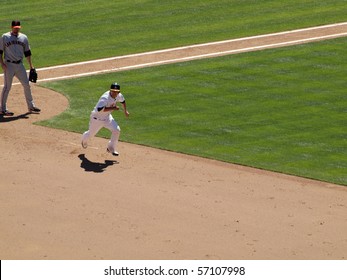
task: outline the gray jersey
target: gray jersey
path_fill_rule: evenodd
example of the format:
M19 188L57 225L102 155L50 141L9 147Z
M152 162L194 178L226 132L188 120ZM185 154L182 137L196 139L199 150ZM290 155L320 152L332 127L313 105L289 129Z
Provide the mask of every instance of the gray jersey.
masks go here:
M13 33L10 32L3 34L1 38L0 39L0 51L4 51L4 57L5 61L7 60L14 61L18 61L23 59L25 53L30 53L30 48L27 36L23 33L19 33L18 36L13 35L11 34Z

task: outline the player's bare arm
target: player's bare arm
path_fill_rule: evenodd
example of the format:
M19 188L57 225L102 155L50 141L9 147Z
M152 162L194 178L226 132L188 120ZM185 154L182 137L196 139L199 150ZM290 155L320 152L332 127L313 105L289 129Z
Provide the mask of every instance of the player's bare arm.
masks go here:
M29 55L25 54L26 56L27 61L30 67L30 69L33 69L34 68L31 57L31 52Z
M122 102L121 103L123 107L124 113L126 117L129 117L129 113L126 108L126 102L124 101Z
M3 51L0 51L0 62L1 66L4 71L6 70L6 65L3 60Z

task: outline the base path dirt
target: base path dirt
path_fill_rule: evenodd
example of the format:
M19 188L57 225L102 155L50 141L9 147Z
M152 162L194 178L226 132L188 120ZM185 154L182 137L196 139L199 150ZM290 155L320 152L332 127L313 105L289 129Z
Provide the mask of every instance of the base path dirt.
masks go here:
M12 87L7 106L15 113L14 117L0 117L0 211L0 259L347 259L347 188L342 186L184 155L121 142L119 146L120 157L113 157L105 152L108 139L93 138L87 150L80 146L81 135L34 125L36 121L47 119L64 111L68 106L68 100L60 94L33 84L32 88L37 105L42 108L42 114L27 114L22 87L17 85ZM58 70L50 69L39 72L40 79L59 77ZM189 56L190 47L176 52L177 57ZM90 69L105 69L105 62L99 62ZM216 45L209 45L209 52L216 52ZM129 65L136 65L136 61L129 59ZM68 74L78 74L76 68ZM282 34L282 40L286 39L289 34ZM85 67L79 67L80 71L87 71Z

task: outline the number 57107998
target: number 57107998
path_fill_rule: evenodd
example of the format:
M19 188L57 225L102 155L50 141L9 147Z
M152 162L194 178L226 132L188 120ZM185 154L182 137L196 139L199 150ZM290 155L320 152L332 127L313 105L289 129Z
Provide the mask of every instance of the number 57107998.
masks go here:
M241 275L245 275L245 267L198 267L198 275Z

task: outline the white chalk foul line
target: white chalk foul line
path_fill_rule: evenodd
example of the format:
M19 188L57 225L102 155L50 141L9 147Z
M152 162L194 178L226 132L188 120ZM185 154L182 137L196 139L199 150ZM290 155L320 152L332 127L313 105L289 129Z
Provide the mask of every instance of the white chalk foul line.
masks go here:
M324 36L314 37L306 39L296 40L277 43L257 46L237 49L219 52L216 52L205 54L193 56L189 56L178 58L158 61L154 62L146 63L114 68L76 74L52 78L42 79L39 81L49 81L65 79L96 75L105 73L121 71L147 67L156 66L164 64L174 63L205 58L213 57L237 53L254 51L258 50L278 47L305 43L320 40L345 36L347 36L347 33L339 33L337 34L328 35Z
M347 36L347 33L338 33L329 35L313 37L303 39L271 44L237 49L226 51L210 53L201 55L191 56L147 63L128 66L107 69L64 76L40 79L40 82L59 80L89 76L112 72L122 71L140 68L155 66L165 64L174 63L205 58L226 55L236 53L247 52L270 48L273 48L290 45L299 44L321 40ZM267 37L282 35L301 32L340 26L347 25L347 22L335 24L313 27L282 32L262 35L248 37L228 40L188 46L141 53L95 60L88 61L42 68L36 69L39 71L50 70L94 63L107 61L124 58L128 58L147 55L169 52L212 45L248 40ZM15 83L12 85L18 85L21 83Z
M306 28L287 31L275 33L266 34L247 37L226 40L206 43L186 46L166 49L140 53L133 54L121 56L112 57L100 59L74 63L69 64L59 65L51 67L40 68L40 71L49 70L68 67L83 65L114 60L124 58L129 58L147 55L157 54L175 51L183 50L208 46L228 43L242 41L255 39L276 36L290 34L322 29L347 25L347 22L340 23L334 24L312 27Z

